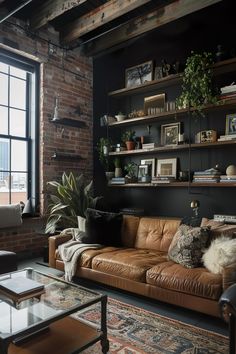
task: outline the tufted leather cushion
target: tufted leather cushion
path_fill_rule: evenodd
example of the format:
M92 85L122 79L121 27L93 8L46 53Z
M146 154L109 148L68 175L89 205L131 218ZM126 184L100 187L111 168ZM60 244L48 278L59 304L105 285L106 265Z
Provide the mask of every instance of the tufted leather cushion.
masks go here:
M138 229L135 243L135 247L138 248L154 249L156 250L168 252L169 247L173 237L180 224L181 220L179 219L173 220L175 219L169 219L147 218L141 218Z
M157 265L147 271L146 278L147 283L150 284L155 285L162 288L180 292L203 297L218 300L222 292L222 276L211 273L204 268L196 268L188 269L182 266L171 261L167 261Z
M159 251L143 249L134 249L128 248L126 249L118 249L110 253L103 253L94 257L92 261L92 269L103 272L109 274L116 275L120 277L140 282L145 282L147 270L160 262L166 261L167 257L167 254Z
M140 219L139 217L128 215L123 215L123 221L121 233L122 243L123 246L128 247L134 247L135 240L139 223Z

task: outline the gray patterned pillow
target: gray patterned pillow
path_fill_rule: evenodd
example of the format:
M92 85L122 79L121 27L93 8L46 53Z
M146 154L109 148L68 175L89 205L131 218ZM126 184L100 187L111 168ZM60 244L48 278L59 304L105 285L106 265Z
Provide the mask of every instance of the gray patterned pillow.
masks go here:
M194 227L182 224L179 227L173 238L168 251L168 257L169 259L186 267L187 268L192 268L197 267L201 265L201 260L203 253L203 251L207 243L209 235L209 228Z

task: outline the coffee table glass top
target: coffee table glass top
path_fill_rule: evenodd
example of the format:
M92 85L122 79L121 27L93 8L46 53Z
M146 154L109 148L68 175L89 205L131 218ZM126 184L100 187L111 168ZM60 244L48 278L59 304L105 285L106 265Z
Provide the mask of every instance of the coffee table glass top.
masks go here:
M0 281L8 278L25 277L32 279L44 285L45 292L38 298L32 298L22 301L15 307L13 303L0 293L0 339L5 339L25 330L27 330L31 327L36 330L43 327L43 325L47 325L56 320L64 317L94 303L101 301L102 295L80 286L69 283L49 275L46 275L32 269L26 269L24 270L10 273L0 276Z

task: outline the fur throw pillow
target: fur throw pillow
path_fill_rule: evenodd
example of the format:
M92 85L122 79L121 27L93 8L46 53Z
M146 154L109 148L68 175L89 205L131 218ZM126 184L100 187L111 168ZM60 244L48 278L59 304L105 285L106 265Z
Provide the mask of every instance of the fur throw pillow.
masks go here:
M202 259L205 267L211 272L217 274L222 274L223 270L223 268L231 264L232 263L236 262L236 239L232 239L229 237L223 236L218 238L217 238L212 241L210 247L205 251L203 256Z

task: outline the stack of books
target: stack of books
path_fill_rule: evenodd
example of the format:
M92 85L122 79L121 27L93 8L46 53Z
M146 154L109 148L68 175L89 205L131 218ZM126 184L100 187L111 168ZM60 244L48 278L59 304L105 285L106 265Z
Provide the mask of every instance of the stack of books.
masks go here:
M236 183L236 175L229 175L231 176L225 175L221 175L220 178L220 182L227 183L231 183L229 182L233 183Z
M219 139L218 137L218 141L225 141L236 140L236 134L230 134L226 135L221 135Z
M115 177L110 180L110 184L114 185L115 184L119 184L117 185L124 184L125 184L125 177Z
M236 86L233 82L233 84L221 88L221 94L220 99L225 100L229 100L236 99Z
M153 149L157 147L159 145L156 143L143 143L142 145L142 149Z
M193 178L193 182L198 183L216 183L220 181L220 171L218 171L214 169L211 169L203 171L198 171L194 172Z
M160 184L171 183L176 181L176 178L172 177L164 176L158 176L156 177L152 177L151 184Z

